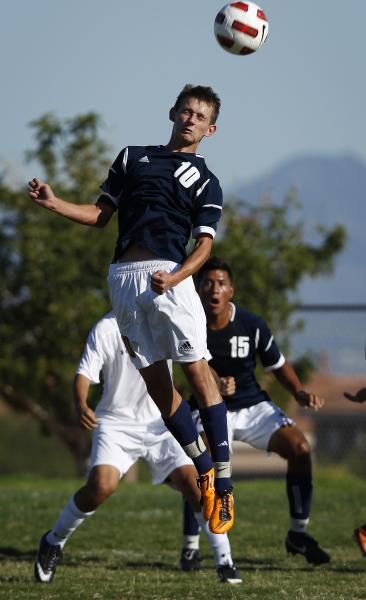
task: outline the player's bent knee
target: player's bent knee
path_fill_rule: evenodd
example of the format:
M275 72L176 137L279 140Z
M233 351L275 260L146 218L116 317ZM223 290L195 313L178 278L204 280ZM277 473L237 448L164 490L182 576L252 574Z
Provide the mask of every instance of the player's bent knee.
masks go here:
M311 451L311 449L309 443L306 441L308 440L303 440L303 441L299 443L299 449L298 447L299 454L304 455L310 455Z
M112 474L114 475L101 473L96 472L92 474L86 485L87 491L96 499L100 502L107 498L117 489L119 481L117 472Z
M112 493L116 490L117 486L114 481L104 480L100 480L102 481L96 481L93 485L92 487L94 495L100 500L108 498Z
M298 468L308 470L311 466L311 450L308 443L305 439L301 440L290 446L288 453L287 459L289 460L289 464L295 467L297 466Z
M268 446L268 450L278 453L279 455L288 460L301 459L301 458L310 460L311 452L311 448L302 431L293 426L289 427L283 427L277 430L273 435Z

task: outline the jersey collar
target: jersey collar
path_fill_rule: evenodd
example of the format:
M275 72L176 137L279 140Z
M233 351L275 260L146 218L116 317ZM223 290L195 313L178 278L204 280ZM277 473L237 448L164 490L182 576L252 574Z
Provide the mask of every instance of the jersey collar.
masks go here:
M235 318L236 310L236 306L231 302L229 302L229 304L231 308L231 313L230 322L233 322Z

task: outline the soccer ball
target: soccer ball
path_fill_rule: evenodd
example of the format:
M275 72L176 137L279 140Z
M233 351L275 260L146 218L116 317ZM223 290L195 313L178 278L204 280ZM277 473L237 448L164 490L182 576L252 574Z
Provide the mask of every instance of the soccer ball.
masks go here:
M221 47L231 53L239 55L247 55L256 51L265 41L267 37L269 25L264 12L259 6L249 1L244 2L239 1L227 4L219 11L215 19L214 30L216 38Z

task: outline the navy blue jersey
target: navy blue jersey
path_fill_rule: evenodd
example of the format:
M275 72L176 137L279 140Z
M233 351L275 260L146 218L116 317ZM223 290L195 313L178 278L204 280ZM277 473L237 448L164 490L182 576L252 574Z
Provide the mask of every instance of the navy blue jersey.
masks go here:
M232 314L231 319L227 326L222 329L214 330L207 328L207 344L212 357L209 364L217 373L221 377L234 376L236 383L236 390L235 394L223 397L229 410L236 410L254 405L269 398L266 392L261 389L255 377L256 360L257 354L266 372L280 368L286 360L278 348L266 323L261 317L249 311L231 304L232 308Z
M168 151L164 146L130 146L122 150L110 168L107 180L101 185L102 195L99 200L110 202L118 209L119 235L116 246L114 261L118 260L131 243L137 243L155 253L158 257L180 263L187 257L185 249L191 236L196 237L202 233L208 233L214 238L221 213L223 200L222 193L218 180L208 169L203 158L197 154Z

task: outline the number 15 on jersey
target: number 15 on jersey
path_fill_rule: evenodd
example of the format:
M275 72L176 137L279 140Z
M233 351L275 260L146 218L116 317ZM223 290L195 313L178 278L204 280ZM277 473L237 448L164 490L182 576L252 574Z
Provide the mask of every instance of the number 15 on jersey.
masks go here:
M249 343L249 336L233 336L229 341L231 345L231 357L236 358L244 358L248 356L250 348Z

